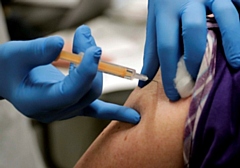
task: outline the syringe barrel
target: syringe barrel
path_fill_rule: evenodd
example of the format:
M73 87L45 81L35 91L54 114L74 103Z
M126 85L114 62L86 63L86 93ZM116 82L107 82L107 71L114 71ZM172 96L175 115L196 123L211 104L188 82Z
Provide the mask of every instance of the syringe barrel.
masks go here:
M102 72L116 76L117 76L128 79L132 80L133 79L135 74L136 74L136 71L133 69L126 67L110 63L100 60L98 67L98 70ZM83 54L76 55L76 54L69 53L65 51L62 51L57 59L61 58L62 59L67 60L76 64L80 64L82 60L83 56Z
M133 69L118 65L110 63L104 61L100 61L99 63L98 70L103 72L109 74L117 76L128 79L132 80L134 78L134 74L137 72Z

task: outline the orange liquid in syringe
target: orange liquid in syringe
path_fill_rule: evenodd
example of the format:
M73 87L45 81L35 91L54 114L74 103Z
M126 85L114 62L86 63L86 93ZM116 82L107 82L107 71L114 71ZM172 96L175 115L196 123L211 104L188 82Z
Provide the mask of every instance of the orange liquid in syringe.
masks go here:
M110 74L124 78L127 78L132 79L133 73L135 73L135 70L130 68L125 67L114 64L109 63L102 61L100 61L98 66L98 70L105 73ZM57 59L62 59L78 64L80 64L82 60L83 56L81 55L74 54L64 51L62 51Z

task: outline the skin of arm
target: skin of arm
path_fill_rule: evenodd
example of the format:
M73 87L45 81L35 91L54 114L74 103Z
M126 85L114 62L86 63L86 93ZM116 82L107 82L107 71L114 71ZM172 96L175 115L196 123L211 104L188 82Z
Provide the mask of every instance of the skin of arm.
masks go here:
M97 138L85 153L79 160L75 166L75 168L104 168L110 167L113 168L118 168L129 167L133 168L142 167L146 168L151 167L151 168L158 167L183 167L183 159L182 155L183 147L183 137L185 121L188 113L191 97L174 102L169 101L164 92L160 75L158 73L154 80L159 81L157 82L153 81L143 88L135 88L124 105L139 111L141 115L141 121L136 125L116 121L112 121Z

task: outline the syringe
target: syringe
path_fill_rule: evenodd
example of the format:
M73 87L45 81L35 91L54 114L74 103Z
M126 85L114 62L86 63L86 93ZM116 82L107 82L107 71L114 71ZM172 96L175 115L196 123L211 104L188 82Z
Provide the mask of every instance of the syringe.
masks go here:
M110 63L100 60L98 67L98 70L105 73L120 77L125 78L130 80L137 79L144 81L147 81L148 79L148 77L147 76L142 74L136 73L136 70L134 69L122 66L111 63ZM80 64L82 60L83 56L83 54L79 54L79 55L64 51L62 51L56 60L61 59L69 61L76 64Z

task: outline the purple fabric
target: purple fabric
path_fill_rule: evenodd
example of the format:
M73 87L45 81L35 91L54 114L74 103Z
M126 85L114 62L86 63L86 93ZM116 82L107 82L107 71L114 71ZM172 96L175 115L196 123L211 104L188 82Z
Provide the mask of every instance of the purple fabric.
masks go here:
M218 44L216 66L216 70L215 74L214 83L202 112L198 125L193 146L192 155L190 159L190 167L196 168L203 167L223 167L225 168L240 167L240 71L235 70L229 66L225 58L221 42L219 37Z

